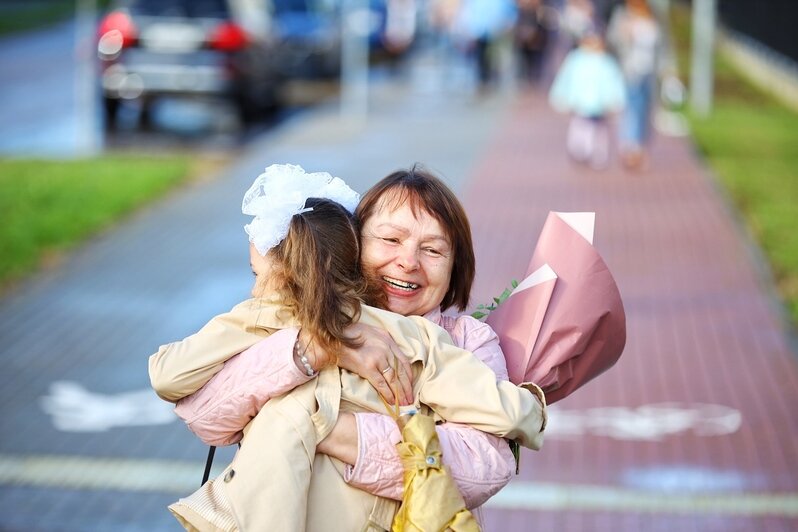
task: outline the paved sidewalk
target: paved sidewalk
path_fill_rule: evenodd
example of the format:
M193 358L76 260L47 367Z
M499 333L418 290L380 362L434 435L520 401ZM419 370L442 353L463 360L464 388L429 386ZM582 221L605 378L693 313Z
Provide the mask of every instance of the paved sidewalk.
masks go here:
M246 295L250 282L239 207L241 195L261 169L272 162L290 162L342 176L360 191L393 169L421 161L443 175L464 200L472 220L479 261L475 303L486 300L523 271L548 210L596 210L596 244L618 280L628 315L628 347L619 365L552 409L550 432L543 452L524 452L521 475L492 500L486 513L490 530L788 530L798 528L798 419L798 367L756 253L685 140L656 139L649 172L634 176L615 168L601 174L572 166L564 156L565 120L548 109L542 95L500 92L480 98L446 87L450 78L421 62L406 80L382 80L372 94L371 113L364 125L342 121L333 105L305 113L254 143L222 176L175 193L83 247L58 270L37 276L0 303L0 413L0 530L177 530L164 506L199 481L205 449L147 395L146 359L160 344L184 336ZM49 412L42 409L42 397L49 397Z
M638 175L615 168L601 174L572 165L564 155L565 122L550 111L541 95L526 95L511 104L511 112L474 170L464 196L473 223L478 250L478 296L484 301L503 288L502 283L524 271L535 237L549 210L597 212L595 243L617 279L627 313L629 342L618 366L552 408L550 434L542 452L525 454L521 477L492 502L529 509L488 513L495 530L795 530L798 524L798 365L760 257L710 174L693 153L688 140L657 138L648 171Z

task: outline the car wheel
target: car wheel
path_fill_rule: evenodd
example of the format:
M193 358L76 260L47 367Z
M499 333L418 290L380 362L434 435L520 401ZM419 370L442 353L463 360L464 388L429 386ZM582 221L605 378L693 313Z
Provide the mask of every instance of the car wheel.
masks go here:
M275 102L270 98L257 102L247 97L241 97L236 99L235 103L240 121L245 126L253 124L268 118L276 112L277 106Z
M238 97L235 101L236 110L240 121L243 125L247 125L251 124L257 120L259 113L259 109L248 99L244 97Z
M146 99L141 102L141 106L140 111L138 118L138 125L140 129L145 131L152 128L152 102Z
M103 101L105 116L105 127L109 130L114 130L117 125L117 120L120 104L120 100L115 98L104 97Z

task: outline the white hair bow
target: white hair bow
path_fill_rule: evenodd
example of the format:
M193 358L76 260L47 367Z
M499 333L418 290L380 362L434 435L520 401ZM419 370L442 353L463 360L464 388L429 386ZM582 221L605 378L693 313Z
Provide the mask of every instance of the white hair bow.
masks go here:
M244 226L250 241L263 256L286 237L291 219L294 215L313 209L305 208L305 201L311 197L328 199L338 203L351 212L356 208L360 198L359 194L352 189L341 179L325 172L307 173L301 166L286 164L275 164L266 168L264 172L258 176L244 196L242 204L242 213L255 216L251 223Z

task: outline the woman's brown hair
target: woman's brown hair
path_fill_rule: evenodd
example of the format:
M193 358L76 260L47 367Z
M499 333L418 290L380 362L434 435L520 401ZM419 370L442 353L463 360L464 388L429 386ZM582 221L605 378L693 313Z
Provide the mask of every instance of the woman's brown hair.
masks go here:
M399 170L388 175L368 190L361 200L355 212L355 216L361 228L372 215L382 208L394 209L407 202L416 216L421 210L427 212L441 224L453 248L453 266L449 286L440 306L442 311L454 305L460 311L465 310L468 304L475 274L475 260L470 225L462 205L451 190L440 179L417 164L408 170Z
M281 301L321 349L314 351L327 353L330 358L319 362L317 369L335 361L341 347L359 347L358 341L345 337L344 330L359 318L362 301L371 305L379 304L384 297L375 284L367 283L361 271L359 237L352 215L338 203L327 199L309 198L304 205L311 210L293 216L286 238L269 252L274 261L275 268L274 275Z

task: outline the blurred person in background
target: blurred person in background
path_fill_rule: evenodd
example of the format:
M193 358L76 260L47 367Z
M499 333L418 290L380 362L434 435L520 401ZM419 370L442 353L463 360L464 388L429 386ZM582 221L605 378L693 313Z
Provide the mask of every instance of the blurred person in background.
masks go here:
M519 61L519 70L520 78L527 83L535 85L540 81L546 50L549 42L550 24L547 9L542 0L517 0L517 15L513 31L513 42Z
M453 44L452 37L455 30L455 25L459 9L460 0L430 0L426 5L426 9L421 13L432 36L438 51L444 54L448 54Z
M460 0L432 0L427 4L429 24L433 31L437 33L447 33L451 32L455 20L459 9Z
M383 35L384 46L391 54L398 55L406 51L412 44L415 38L417 29L417 9L416 0L388 0L386 7L386 16L385 29Z
M578 46L586 32L592 29L595 23L595 9L592 0L567 0L564 8L560 17L560 28L567 39L569 48L574 48Z
M501 37L511 30L515 21L516 11L513 0L462 0L455 24L455 32L469 51L475 67L480 90L486 89L493 80L495 73L494 58L495 54L494 45Z
M471 79L471 70L460 48L456 33L456 23L459 10L460 0L430 0L421 14L429 32L434 53L434 60L437 65L435 82L439 85L457 91L462 90L464 86L469 87Z
M386 297L386 309L407 316L421 316L446 330L455 345L470 352L495 372L497 380L508 380L506 365L497 337L490 327L466 314L452 316L441 313L453 306L462 313L468 303L475 272L475 261L468 218L453 192L434 175L416 166L411 169L394 172L373 186L362 198L355 213L361 232L361 263L367 276L375 277ZM384 414L342 412L328 437L318 445L317 452L339 459L345 466L341 476L350 486L381 497L397 500L402 499L404 470L395 445L402 439L395 421ZM469 508L477 508L509 482L516 463L507 441L465 425L445 423L436 426L444 459ZM157 369L164 386L155 387L164 400L179 401L177 412L208 443L230 444L256 412L241 409L232 399L245 391L220 387L201 387L202 381L179 393L171 393L174 378ZM400 352L394 341L381 331L367 326L355 326L352 332L363 340L362 348L341 350L337 365L368 380L390 403L395 400L392 388L400 394L399 400L405 403L412 392L403 366L394 368L392 353ZM295 328L262 340L249 349L272 367L263 372L270 377L261 381L259 390L249 392L260 405L273 393L276 382L283 393L309 380L283 360L290 360L298 345L312 359L326 357L301 329ZM224 367L229 382L244 382L246 375L229 374L241 370L241 366ZM151 368L159 368L168 357L163 347L151 360ZM224 421L200 408L206 404L215 404L215 412L226 412ZM543 405L542 391L538 397Z
M610 161L610 145L609 122L610 116L621 111L625 104L625 92L623 75L615 59L606 51L603 38L597 30L593 29L585 32L578 47L568 53L557 74L550 90L549 97L550 104L557 110L571 115L567 134L566 149L570 157L577 162L590 165L593 169L605 169Z
M627 94L627 104L620 126L621 157L625 167L634 170L642 169L646 161L646 148L650 135L650 117L658 76L672 70L672 64L667 58L666 37L647 0L627 0L624 4L617 6L612 12L607 33L608 44L618 58L625 79Z

